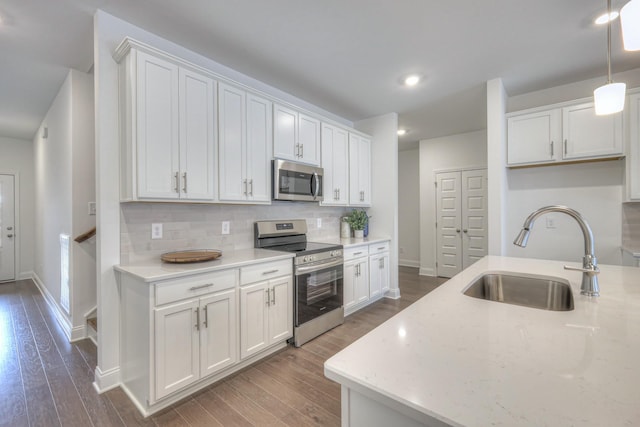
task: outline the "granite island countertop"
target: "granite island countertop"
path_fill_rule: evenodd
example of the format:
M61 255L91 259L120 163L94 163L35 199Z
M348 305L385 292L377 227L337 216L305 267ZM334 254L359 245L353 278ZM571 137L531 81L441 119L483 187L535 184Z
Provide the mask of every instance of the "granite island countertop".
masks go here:
M425 423L471 426L569 426L640 425L640 270L632 267L601 265L600 282L601 297L591 298L580 295L581 272L563 270L563 262L490 256L479 261L331 358L325 364L325 375L347 387L391 408L399 408L412 419ZM463 295L462 291L480 275L490 271L522 272L564 278L571 283L576 309L566 312L555 312L477 299Z

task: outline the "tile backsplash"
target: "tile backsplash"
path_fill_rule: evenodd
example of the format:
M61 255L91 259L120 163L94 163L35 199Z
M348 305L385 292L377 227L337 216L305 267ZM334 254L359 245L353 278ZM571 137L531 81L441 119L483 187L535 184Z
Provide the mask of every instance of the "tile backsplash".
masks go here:
M121 261L123 265L137 263L159 258L162 253L176 250L212 248L227 251L250 248L254 246L253 223L258 220L285 219L307 219L308 240L317 240L340 239L340 218L350 209L341 207L320 207L314 203L273 202L273 205L228 205L157 203L121 203ZM151 240L151 223L161 223L163 227L163 238ZM230 234L222 235L222 221L230 221ZM321 218L322 228L317 228L317 218Z
M622 219L622 243L624 247L631 249L636 249L640 250L640 203L624 203L622 211L623 218Z

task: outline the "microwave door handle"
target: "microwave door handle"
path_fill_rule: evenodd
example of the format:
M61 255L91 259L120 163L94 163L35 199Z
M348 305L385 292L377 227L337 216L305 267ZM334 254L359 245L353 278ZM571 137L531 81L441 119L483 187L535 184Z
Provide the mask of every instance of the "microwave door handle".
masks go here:
M315 199L317 198L319 191L319 180L318 175L315 171L313 174L312 183L312 190L314 198ZM315 181L315 191L313 184Z

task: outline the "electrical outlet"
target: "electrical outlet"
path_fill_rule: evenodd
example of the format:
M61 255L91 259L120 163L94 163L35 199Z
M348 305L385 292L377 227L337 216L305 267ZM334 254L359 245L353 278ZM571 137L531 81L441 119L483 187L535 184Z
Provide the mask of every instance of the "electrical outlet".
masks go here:
M318 229L322 228L322 218L317 218L317 227Z
M230 234L230 222L228 221L223 221L222 224L222 228L221 232L223 235L227 235Z
M96 215L96 202L88 202L88 214L91 215Z
M545 218L546 222L546 228L551 229L556 229L555 218L551 216L548 216Z
M161 239L163 236L163 224L161 223L152 223L151 228L151 239Z

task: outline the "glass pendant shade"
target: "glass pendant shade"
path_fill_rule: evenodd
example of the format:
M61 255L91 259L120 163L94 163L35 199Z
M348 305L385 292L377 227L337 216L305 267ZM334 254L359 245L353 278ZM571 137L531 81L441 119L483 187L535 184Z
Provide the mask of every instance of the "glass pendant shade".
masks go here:
M640 0L631 0L620 10L620 16L624 49L628 51L635 51L640 50Z
M616 113L622 111L624 107L626 84L624 83L608 83L594 90L595 111L596 115L604 115Z

